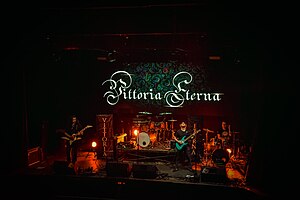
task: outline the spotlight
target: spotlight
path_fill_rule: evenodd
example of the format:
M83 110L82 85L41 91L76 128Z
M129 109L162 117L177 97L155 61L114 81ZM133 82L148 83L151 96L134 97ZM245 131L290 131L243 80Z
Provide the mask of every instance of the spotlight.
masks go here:
M95 148L97 146L97 142L93 141L91 144L92 148Z
M135 136L137 136L139 132L139 130L138 129L134 129L133 132Z
M231 150L231 149L227 148L229 149L226 149L226 150L230 155L232 151Z

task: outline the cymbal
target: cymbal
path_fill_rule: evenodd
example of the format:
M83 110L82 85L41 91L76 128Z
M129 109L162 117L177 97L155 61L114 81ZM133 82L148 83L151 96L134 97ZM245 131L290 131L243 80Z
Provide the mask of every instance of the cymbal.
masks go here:
M167 120L173 122L178 120L174 119L170 119L172 120Z
M138 112L141 114L147 115L151 115L153 113L145 111Z
M203 130L207 132L214 133L214 131L207 129L204 128Z
M148 123L148 121L133 121L133 123L137 124L141 124Z
M231 132L235 134L239 133L241 132Z
M162 112L164 113L159 113L159 115L169 115L173 113L170 112Z
M142 118L132 118L133 121L144 121L146 119Z

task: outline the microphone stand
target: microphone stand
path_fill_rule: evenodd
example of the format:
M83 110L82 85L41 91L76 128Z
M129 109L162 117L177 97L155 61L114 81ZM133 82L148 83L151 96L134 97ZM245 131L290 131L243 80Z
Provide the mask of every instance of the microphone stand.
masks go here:
M138 159L139 155L138 154L140 146L139 143L140 137L139 139L140 133L140 131L138 131L137 138L137 149L136 153L137 163L138 165L138 163L139 157Z
M205 157L205 166L209 165L208 164L208 129L206 129L206 131L205 138L206 136L205 143L205 147L204 151Z

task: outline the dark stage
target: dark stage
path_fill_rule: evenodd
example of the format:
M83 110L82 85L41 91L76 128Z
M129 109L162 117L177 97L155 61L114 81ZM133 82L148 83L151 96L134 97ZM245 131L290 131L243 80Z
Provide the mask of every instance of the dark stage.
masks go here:
M3 68L9 71L2 74L8 91L7 104L2 105L9 113L3 116L8 122L4 124L1 172L3 176L4 192L12 198L19 195L31 199L153 199L166 197L170 199L248 199L272 199L281 195L290 195L297 192L296 185L291 182L296 181L298 153L296 102L298 98L294 70L298 64L291 61L298 59L287 46L295 43L291 27L295 27L293 12L289 10L284 16L284 5L255 3L198 1L144 2L137 3L88 1L80 2L66 0L62 2L46 1L32 7L26 2L14 5L10 16L5 17L3 43ZM195 138L189 140L192 144L193 168L189 171L183 159L178 171L174 171L175 143L173 135L183 121L187 124L188 132L195 133ZM83 127L77 161L73 167L66 163L64 138L68 120L75 114ZM228 141L218 139L222 122L227 123ZM225 148L218 145L225 141Z
M194 160L192 170L188 170L185 166L183 161L178 171L174 171L174 149L171 149L159 146L153 147L152 146L129 149L118 149L118 156L116 160L109 156L106 158L99 158L97 152L80 150L77 163L73 166L69 166L65 160L64 155L54 155L32 164L26 171L18 172L11 176L7 184L17 188L22 188L22 196L27 198L42 199L122 199L161 198L166 197L174 199L193 198L200 196L210 199L230 198L231 199L271 199L271 197L246 185L246 163L247 155L232 156L224 165L219 165L214 162L217 155L212 152L202 159L198 160ZM20 193L10 193L10 197L18 196ZM113 155L112 151L107 154Z

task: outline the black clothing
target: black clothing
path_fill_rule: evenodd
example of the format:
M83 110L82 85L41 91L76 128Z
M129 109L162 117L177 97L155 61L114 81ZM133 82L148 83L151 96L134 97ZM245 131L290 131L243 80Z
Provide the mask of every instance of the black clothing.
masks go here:
M68 140L66 140L66 158L68 163L73 162L71 163L75 164L77 160L78 148L80 140L76 140L72 142L71 142ZM74 124L68 125L70 126L66 128L66 133L71 136L72 134L76 134L80 131L82 130L82 126L77 120Z
M215 138L217 139L217 146L218 146L223 149L229 148L230 147L232 142L231 140L231 136L228 128L224 129L220 128L222 129L218 130L217 134L219 134L222 139Z
M186 158L188 162L188 169L192 170L191 153L191 138L190 138L183 144L176 143L177 147L176 145L175 151L176 149L175 158L175 170L178 170L178 166L180 161L183 163L185 160ZM180 129L174 133L174 135L178 140L182 141L186 139L191 134L188 130L184 131ZM180 148L177 148L178 147Z

